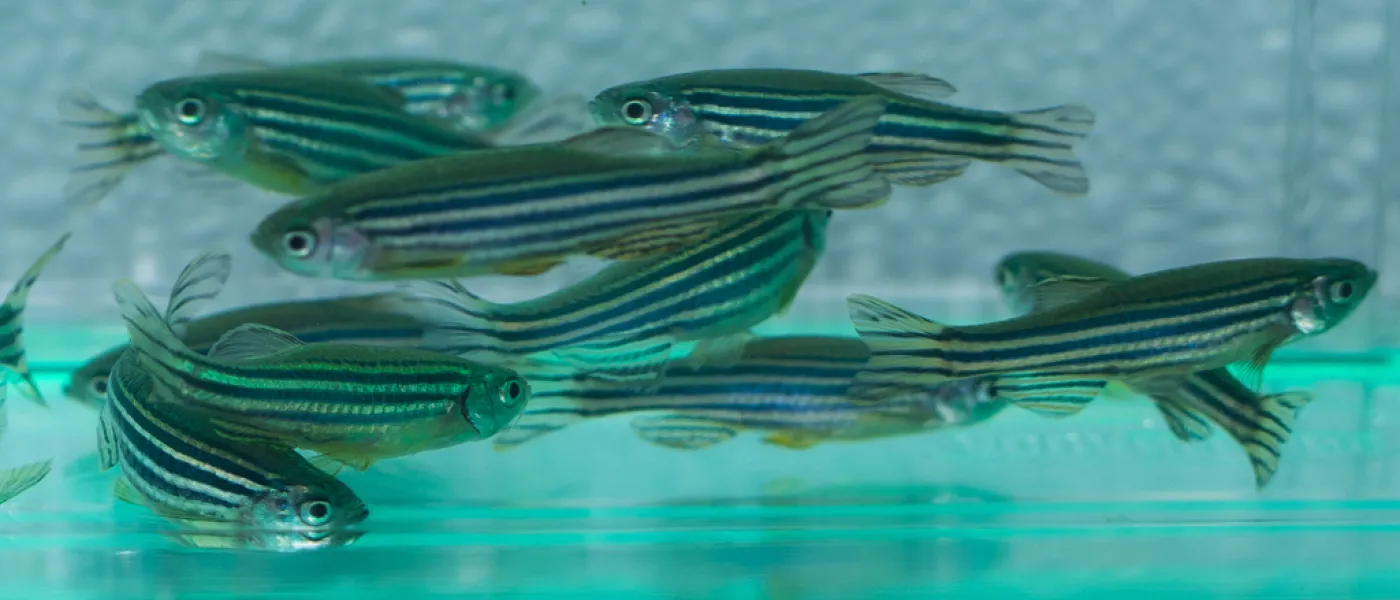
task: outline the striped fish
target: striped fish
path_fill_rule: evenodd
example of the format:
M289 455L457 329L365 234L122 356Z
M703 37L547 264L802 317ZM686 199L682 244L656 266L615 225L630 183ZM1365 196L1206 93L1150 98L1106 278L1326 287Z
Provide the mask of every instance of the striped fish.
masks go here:
M870 147L871 159L892 183L909 186L932 185L961 175L973 160L996 163L1012 169L1063 195L1082 196L1089 191L1089 177L1074 154L1074 147L1091 132L1096 118L1091 110L1077 104L1017 112L978 110L952 106L939 102L956 93L951 83L928 76L904 73L871 73L851 75L792 69L728 69L691 72L617 86L599 93L590 105L598 125L639 127L683 141L692 141L707 132L727 143L744 146L766 143L787 133L806 120L852 98L875 95L888 99L890 105L876 129Z
M60 103L60 114L66 125L88 133L80 149L79 165L72 170L65 194L69 201L87 206L98 201L138 165L162 153L151 147L152 141L165 152L275 193L299 195L315 192L336 181L404 162L493 146L488 139L405 112L404 97L357 80L303 71L272 70L239 72L167 80L148 87L136 99L136 121L103 108L86 92L69 92Z
M18 377L17 386L26 397L43 406L47 404L29 368L25 351L23 317L30 291L44 269L63 249L71 234L65 233L33 263L11 289L0 308L0 388L4 387L10 378L7 372L11 372Z
M36 485L44 479L51 470L52 459L30 463L16 468L0 469L0 504L5 503ZM7 386L0 384L0 439L4 438L8 424L8 410L6 406L7 392Z
M121 474L115 492L119 499L148 508L180 527L173 538L188 545L290 551L347 545L363 534L349 529L367 519L368 509L349 487L287 447L230 440L211 429L206 421L170 402L157 402L153 395L160 393L133 353L127 351L115 365L98 430L99 463L102 471L120 465Z
M870 356L865 344L857 339L833 337L798 337L756 338L740 335L701 341L687 357L668 361L669 344L656 344L650 357L610 369L551 369L540 361L535 371L522 367L537 390L528 409L515 425L492 440L496 449L509 449L582 420L621 414L650 413L633 418L632 429L647 442L676 449L697 449L723 442L746 430L766 432L765 443L796 449L830 441L852 441L918 433L981 422L995 415L1004 407L988 380L962 380L893 397L877 404L850 401L845 393Z
M282 331L260 324L244 324L221 337L206 355L191 350L180 337L170 314L161 315L133 283L121 279L112 287L136 356L164 399L178 399L179 405L204 413L225 435L312 450L363 471L379 459L398 457L491 437L517 417L530 396L527 382L509 369L493 367L438 353L413 349L331 343L307 344ZM189 264L172 293L171 306L181 306L198 297L215 295L229 275L230 261L226 253L204 253Z
M740 333L787 309L817 262L824 246L830 211L783 211L732 220L696 245L681 252L652 259L614 263L586 280L539 298L512 304L493 304L471 294L454 281L426 282L412 286L422 291L422 320L435 324L424 337L423 348L470 357L516 358L535 353L583 345L603 348L656 339L689 341Z
M1113 380L1153 397L1177 392L1191 373L1223 368L1233 363L1244 363L1241 376L1256 390L1264 367L1275 348L1291 341L1320 334L1344 320L1372 289L1377 274L1359 262L1342 259L1246 259L1218 262L1158 272L1116 282L1084 277L1061 277L1031 287L1034 310L1025 316L983 325L950 328L868 296L851 296L848 301L852 321L873 352L870 366L858 376L859 394L883 395L892 389L928 385L968 377L997 376L998 393L1012 402L1051 417L1077 413Z
M191 350L204 354L226 333L242 325L256 323L284 331L307 343L335 342L347 344L420 347L430 326L410 312L394 310L403 304L398 293L386 292L358 296L279 302L238 308L191 320L186 331L181 336ZM66 397L99 412L106 400L108 377L112 367L129 346L121 344L98 355L73 372L64 388Z
M664 138L632 129L602 129L555 144L500 149L416 162L346 181L325 194L296 200L266 218L251 236L254 246L286 269L307 276L355 280L451 278L488 274L531 275L546 272L576 253L623 260L650 258L693 245L726 219L773 209L867 208L883 203L890 193L889 183L872 171L863 151L885 105L882 99L871 97L851 102L813 119L773 144L745 151L713 149L679 153Z
M1298 412L1313 399L1308 392L1291 392L1260 396L1241 383L1224 368L1191 374L1177 391L1151 396L1173 434L1182 441L1191 442L1207 439L1211 433L1211 422L1220 425L1244 448L1253 468L1257 487L1263 490L1277 470L1281 447L1289 440ZM1124 281L1130 278L1128 274L1109 265L1081 257L1051 252L1018 252L1004 257L994 270L1006 304L1018 313L1031 312L1033 300L1027 290L1047 280L1065 277L1088 277L1114 281Z

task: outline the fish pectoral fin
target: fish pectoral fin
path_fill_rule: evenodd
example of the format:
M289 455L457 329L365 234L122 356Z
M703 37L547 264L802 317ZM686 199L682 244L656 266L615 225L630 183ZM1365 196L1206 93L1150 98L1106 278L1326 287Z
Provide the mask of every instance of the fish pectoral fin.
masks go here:
M320 453L317 458L323 458L325 462L322 464L338 463L344 466L363 472L369 469L376 461L366 455L354 453L348 448L320 448Z
M52 466L52 459L42 460L14 468L0 470L0 503L6 502L38 484L50 473Z
M1110 286L1113 282L1101 278L1066 275L1045 280L1027 287L1026 291L1031 303L1030 313L1039 312L1060 308L1074 304L1087 298Z
M585 246L583 253L599 258L625 261L651 259L696 245L705 239L719 223L714 220L696 223L680 223L654 227L643 231Z
M796 450L807 449L818 444L824 440L823 436L809 432L803 432L787 430L772 433L762 438L763 443Z
M1231 365L1234 376L1249 389L1257 393L1261 390L1264 370L1274 351L1284 343L1291 335L1292 331L1278 331L1262 344L1255 348L1247 360Z
M1192 442L1201 441L1209 438L1212 432L1211 425L1209 419L1198 411L1187 406L1179 394L1154 395L1152 398L1169 429L1175 437L1184 442Z
M1313 395L1307 392L1287 392L1261 397L1255 416L1247 433L1240 436L1239 440L1249 458L1256 480L1256 487L1261 490L1267 486L1276 472L1281 455L1281 448L1290 439L1293 425L1300 410L1312 401Z
M348 465L339 460L323 454L318 454L308 459L308 463L317 469L334 477L338 476Z
M534 276L546 273L565 262L565 258L555 257L537 258L521 259L502 263L495 269L498 274L511 276Z
M119 501L137 506L145 506L144 500L141 494L133 487L125 476L118 476L113 483L113 493L115 498Z
M749 343L762 339L749 330L724 336L704 339L696 343L691 351L683 360L689 364L701 364L709 366L724 366L736 364L745 357Z
M202 51L196 58L194 68L197 73L212 74L233 72L266 70L275 67L272 62L240 54L214 51Z
M662 156L676 152L684 148L666 137L641 129L626 127L604 127L571 137L558 143L559 147L577 151L614 156Z
M1000 377L996 384L996 394L1009 402L1045 417L1056 418L1068 417L1078 413L1101 393L1109 382L1108 377L1092 375L1047 375L1032 373L1017 373Z
M706 448L729 440L737 436L738 431L729 425L708 419L671 414L635 417L629 424L637 436L646 442L669 448L683 450L696 450Z
M240 326L224 334L211 348L208 353L209 357L223 361L234 362L252 361L264 359L299 348L306 345L293 335L279 329L255 323L249 323Z
M957 90L949 81L923 74L895 72L893 73L863 73L857 75L860 79L889 91L919 99L936 101L948 98L956 94Z

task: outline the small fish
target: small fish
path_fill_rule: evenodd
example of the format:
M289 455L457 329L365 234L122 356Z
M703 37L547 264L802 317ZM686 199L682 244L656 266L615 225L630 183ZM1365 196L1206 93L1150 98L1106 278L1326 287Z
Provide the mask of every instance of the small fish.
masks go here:
M725 143L746 146L769 143L808 119L852 98L874 95L887 99L890 105L875 130L869 150L873 164L895 185L927 186L960 176L974 159L1006 166L1065 196L1083 196L1089 191L1089 177L1072 151L1094 128L1095 114L1083 105L1068 105L1017 112L1002 112L956 107L939 102L956 93L952 85L941 79L910 73L868 73L852 75L793 69L728 69L691 72L617 86L599 93L591 103L594 119L601 126L634 126L671 137L678 142L692 141L706 131Z
M677 449L700 449L734 438L744 429L766 432L765 443L796 449L831 441L852 441L918 433L984 421L999 412L1005 404L997 398L990 380L963 380L895 396L877 404L853 402L846 397L852 380L869 359L869 351L859 339L820 336L759 338L743 334L703 341L685 358L668 361L669 343L655 344L649 354L634 357L617 367L598 366L591 369L554 368L542 361L522 369L537 388L530 407L512 428L496 436L493 446L506 450L585 419L621 414L656 413L633 418L631 427L644 441Z
M996 376L999 393L1011 402L1050 417L1077 413L1113 380L1153 397L1177 392L1191 374L1242 362L1241 375L1248 389L1257 390L1263 369L1274 350L1285 343L1321 334L1344 320L1366 298L1378 275L1360 262L1342 259L1245 259L1216 262L1152 273L1117 282L1094 278L1062 277L1031 287L1034 310L1025 316L982 325L951 327L929 320L869 296L853 295L848 300L852 322L873 351L870 366L857 377L858 394L879 397L904 387L924 387L959 378Z
M451 278L489 274L534 275L546 272L576 253L632 261L666 254L694 244L726 219L777 209L855 209L882 204L890 195L889 183L873 171L862 152L886 102L872 97L850 102L816 118L769 145L743 151L712 149L678 153L666 139L636 129L602 129L556 144L515 147L415 162L346 181L325 194L294 201L266 218L251 235L253 245L288 271L306 276L358 280Z
M454 281L424 282L408 288L421 290L422 320L436 324L424 336L423 348L471 358L478 356L509 360L560 348L586 346L605 348L658 339L689 341L740 333L786 310L822 254L830 211L779 211L731 220L689 249L652 259L618 262L587 279L539 298L512 304L493 304L473 295Z
M120 465L121 473L114 491L119 500L146 507L181 528L171 537L188 545L291 551L349 545L363 534L349 529L367 519L369 510L347 485L313 465L293 450L228 439L209 427L206 421L168 401L157 401L158 390L133 353L125 352L114 367L109 385L110 395L99 420L98 437L99 466L103 471Z
M1193 373L1177 391L1157 395L1152 398L1172 433L1181 441L1192 442L1207 439L1211 433L1210 423L1222 426L1244 449L1251 462L1258 490L1266 487L1277 470L1281 447L1290 439L1292 425L1302 408L1312 401L1312 394L1305 392L1290 392L1260 396L1241 383L1226 368ZM1018 252L1003 258L995 268L996 278L1006 302L1014 311L1023 314L1032 311L1034 299L1027 291L1045 281L1066 277L1086 277L1114 281L1127 281L1130 275L1109 265L1081 257L1051 252Z
M159 392L156 396L204 414L225 436L314 451L363 471L377 461L489 438L515 420L529 398L529 383L509 369L488 366L445 354L413 349L333 343L307 344L278 329L258 324L244 324L223 335L205 355L191 350L173 326L176 314L161 315L134 283L121 279L112 288L137 358ZM230 273L230 258L224 253L204 253L189 264L172 291L170 305L183 312L196 301L215 297Z
M358 296L279 302L238 308L191 320L181 336L191 350L204 354L227 332L247 323L256 323L284 331L307 343L331 342L362 345L422 347L425 333L433 327L421 321L411 312L394 310L404 303L397 292L385 292ZM108 377L112 367L129 346L121 344L98 355L73 372L64 388L66 397L99 412L106 401Z
M71 235L65 233L45 252L35 261L11 289L0 308L0 389L7 385L7 372L13 372L19 379L16 383L22 394L43 407L47 404L28 366L24 343L23 315L31 289L44 269L62 250Z
M306 72L272 70L239 72L167 80L148 87L136 99L137 122L102 107L85 92L71 91L60 101L60 112L66 124L88 132L65 193L70 202L88 206L98 201L138 165L156 156L145 138L149 137L167 153L275 193L301 195L316 192L336 181L413 160L493 147L489 140L404 111L404 97L357 80Z

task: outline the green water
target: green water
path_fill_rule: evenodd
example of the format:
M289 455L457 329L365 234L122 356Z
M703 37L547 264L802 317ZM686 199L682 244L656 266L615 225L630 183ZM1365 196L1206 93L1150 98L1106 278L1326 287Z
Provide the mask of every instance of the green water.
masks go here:
M140 508L113 502L109 474L97 474L92 462L94 414L58 398L67 367L41 364L44 391L56 401L48 412L12 400L12 432L2 445L5 466L56 455L51 478L0 509L0 598L464 598L468 597L655 598L1387 598L1400 594L1400 479L1392 399L1400 379L1388 353L1318 356L1283 354L1267 371L1266 388L1312 388L1319 398L1302 413L1271 488L1256 493L1242 452L1221 433L1198 445L1172 439L1145 401L1100 401L1075 419L1045 420L1012 410L978 428L860 444L836 444L795 452L743 439L695 453L649 447L632 438L623 418L586 423L505 454L475 444L386 463L343 478L372 508L366 536L349 548L288 555L184 549L163 537L164 523Z

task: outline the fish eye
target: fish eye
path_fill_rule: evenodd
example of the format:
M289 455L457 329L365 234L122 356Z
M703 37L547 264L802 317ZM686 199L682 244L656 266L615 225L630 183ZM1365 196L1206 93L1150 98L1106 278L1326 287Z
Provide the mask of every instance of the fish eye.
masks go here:
M314 500L302 504L299 509L299 516L302 521L308 525L315 526L325 525L330 520L331 512L331 507L329 503L323 500Z
M1340 281L1332 284L1330 290L1331 299L1336 302L1342 303L1346 303L1351 301L1355 292L1355 287L1351 281Z
M91 391L98 396L105 396L108 389L108 381L107 377L101 376L94 376L91 380L89 386Z
M315 234L309 231L299 229L290 231L283 236L282 244L285 251L291 256L297 258L304 258L312 254L315 250L316 242L316 238Z
M513 405L520 401L526 394L526 386L519 378L512 378L505 383L501 388L501 396L505 404L509 405Z
M633 125L641 125L649 122L652 116L652 109L650 103L642 99L631 99L622 104L620 112L626 122Z
M202 122L205 116L205 105L203 101L197 98L184 98L175 105L176 117L183 124L192 126L197 125Z

